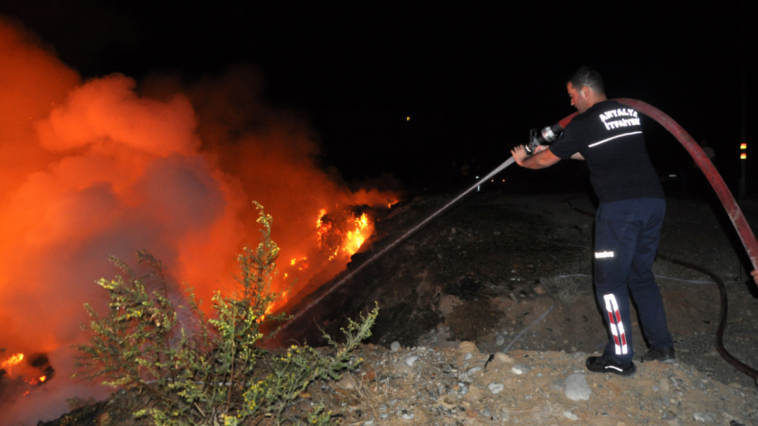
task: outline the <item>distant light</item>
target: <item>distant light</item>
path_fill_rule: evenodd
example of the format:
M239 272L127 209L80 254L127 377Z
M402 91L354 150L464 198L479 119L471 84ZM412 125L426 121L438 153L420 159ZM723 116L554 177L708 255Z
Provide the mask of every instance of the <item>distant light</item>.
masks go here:
M408 121L410 121L411 117L409 116L407 116L406 119Z
M740 148L742 150L746 150L747 146L747 144L745 143L741 143Z
M746 159L746 153L741 153L740 158L741 159L743 160Z

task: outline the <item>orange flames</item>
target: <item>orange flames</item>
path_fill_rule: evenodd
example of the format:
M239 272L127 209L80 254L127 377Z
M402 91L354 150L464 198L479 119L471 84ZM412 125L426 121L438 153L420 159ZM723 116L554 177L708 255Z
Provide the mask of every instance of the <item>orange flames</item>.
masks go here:
M33 378L26 380L27 383L31 385L37 385L46 381L47 377L45 376L41 376L38 378Z
M20 363L24 358L24 354L20 353L14 355L8 359L0 363L0 368L4 369L8 369Z
M319 211L316 221L316 240L313 246L304 248L311 254L291 258L284 268L282 282L275 283L275 290L279 292L279 300L267 309L266 314L273 312L287 303L291 293L291 284L297 280L308 279L309 268L320 271L333 269L334 265L341 268L361 247L366 240L370 237L374 230L373 223L368 214L364 212L357 216L350 208L341 209L333 213L328 213L326 208Z
M355 254L362 245L371 232L367 232L369 225L368 218L364 212L359 218L355 218L355 229L348 232L344 248L342 249L350 255Z
M0 363L0 370L2 370L0 377L6 375L12 379L12 386L17 386L20 384L25 384L33 386L41 385L48 380L47 374L38 375L47 365L49 371L55 371L49 365L46 355L32 355L30 361L22 363L28 358L22 353L18 353ZM28 396L29 392L28 388L16 388L20 395Z
M334 172L325 172L315 159L322 157L307 121L295 114L266 106L261 100L263 80L253 67L236 66L223 75L189 83L179 78L153 76L140 83L120 73L84 80L16 24L0 21L0 176L0 343L15 356L2 362L3 368L20 363L20 354L49 353L53 357L71 357L68 348L87 340L79 325L88 320L82 304L89 301L97 311L107 309L101 289L93 281L120 274L106 259L112 254L134 267L136 250L147 249L166 265L171 283L188 283L207 309L214 291L235 291L230 277L236 255L245 244L257 245L259 236L253 199L260 202L273 217L272 238L280 247L280 274L272 289L287 298L300 294L305 287L321 284L343 270L353 255L373 232L372 208L383 209L398 197L391 191L349 188ZM62 400L72 372L70 367L54 376L39 371L26 375L41 383L57 384L60 394L49 393L47 398ZM9 414L6 406L0 406L0 413L17 423L37 421Z

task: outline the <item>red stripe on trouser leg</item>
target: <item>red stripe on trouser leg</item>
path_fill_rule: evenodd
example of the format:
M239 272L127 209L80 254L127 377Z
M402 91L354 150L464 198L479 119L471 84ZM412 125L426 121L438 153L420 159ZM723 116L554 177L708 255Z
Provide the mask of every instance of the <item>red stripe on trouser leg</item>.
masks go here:
M626 354L628 353L628 349L625 331L616 300L614 294L606 294L604 297L609 318L609 323L614 340L615 346L615 351L617 355Z

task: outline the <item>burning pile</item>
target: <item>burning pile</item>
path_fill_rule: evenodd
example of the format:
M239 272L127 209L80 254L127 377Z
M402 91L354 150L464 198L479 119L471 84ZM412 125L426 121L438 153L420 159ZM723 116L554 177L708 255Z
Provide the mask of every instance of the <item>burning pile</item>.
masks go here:
M51 365L46 354L33 354L28 357L21 353L18 353L0 362L0 401L8 402L22 396L28 396L33 388L40 386L44 384L54 377L55 371Z
M234 258L244 244L257 244L257 213L250 201L258 200L275 219L272 237L281 248L276 290L293 296L312 283L324 282L342 270L372 232L372 213L397 199L393 192L374 189L351 190L335 173L325 171L314 159L322 157L308 124L289 112L268 108L260 99L261 78L253 67L235 67L219 78L208 78L188 86L175 79L155 75L138 85L134 80L119 74L84 81L21 29L0 19L0 148L4 154L0 158L0 285L0 342L12 354L47 353L41 366L39 356L30 355L4 372L0 381L4 393L11 382L23 381L31 395L10 406L0 399L3 422L30 423L65 412L65 399L74 396L102 396L103 391L71 382L71 346L86 340L78 325L88 320L81 304L88 302L101 310L104 306L103 295L94 280L119 274L107 260L109 254L132 264L136 250L147 249L168 267L170 283L188 283L207 307L214 290L233 291ZM52 362L59 371L55 381L44 371ZM44 383L46 393L32 391Z
M315 276L318 283L322 282L341 270L353 254L357 252L370 237L374 230L374 220L372 216L378 210L365 206L349 206L327 213L327 209L320 209L315 225L315 238L312 246L306 255L298 256L291 259L288 265L279 268L283 271L283 278L277 282L281 298L277 304L269 308L268 312L272 312L291 302L293 297L298 299L305 295L292 292L292 287L305 277ZM295 288L304 289L304 293L309 292L307 287L300 285ZM339 265L340 269L335 271L333 265Z

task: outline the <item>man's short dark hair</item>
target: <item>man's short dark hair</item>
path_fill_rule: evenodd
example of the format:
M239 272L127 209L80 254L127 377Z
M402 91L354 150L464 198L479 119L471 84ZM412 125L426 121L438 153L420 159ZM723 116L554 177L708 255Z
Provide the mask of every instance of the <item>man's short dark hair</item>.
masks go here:
M576 90L579 90L584 87L588 87L599 93L605 93L603 80L600 74L594 69L588 66L584 66L580 68L567 79L566 84L571 83Z

